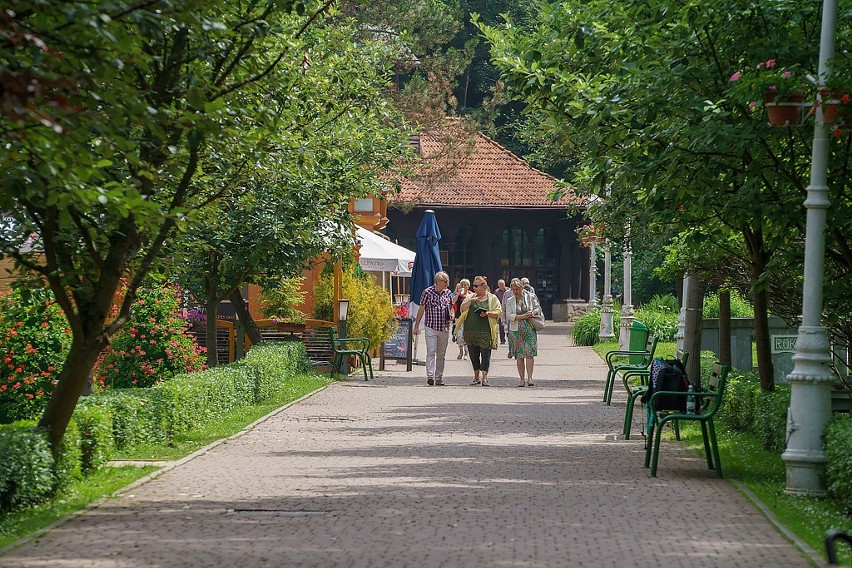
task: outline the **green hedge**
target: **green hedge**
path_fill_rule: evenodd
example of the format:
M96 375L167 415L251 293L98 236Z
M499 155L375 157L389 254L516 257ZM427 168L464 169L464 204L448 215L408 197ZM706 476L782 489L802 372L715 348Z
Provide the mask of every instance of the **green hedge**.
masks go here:
M720 418L729 430L739 432L750 432L757 436L764 449L772 451L783 451L786 446L786 427L787 409L790 403L790 388L785 386L777 386L773 391L765 392L760 389L759 377L756 372L732 369L729 374L726 392Z
M83 474L87 474L98 469L107 463L114 450L112 414L106 409L95 406L79 405L74 414L74 419L78 426L80 432L81 470Z
M114 447L119 450L126 450L144 443L164 444L194 428L219 420L234 409L253 405L269 399L282 388L283 379L304 369L305 354L302 342L277 342L254 346L244 359L231 365L209 369L201 372L178 376L149 388L141 389L112 389L91 396L81 404L86 408L101 408L112 416Z
M828 425L824 435L824 442L826 450L826 476L828 492L843 506L847 513L852 514L852 416L845 414L836 414Z
M56 460L51 452L47 433L37 428L34 421L22 421L0 426L0 512L15 510L43 501L81 472L86 474L104 465L115 449L126 449L144 443L164 443L195 428L222 418L234 409L261 403L288 388L286 378L306 369L304 347L299 341L256 345L242 362L188 375L182 375L149 388L108 390L82 399L75 410Z
M21 421L6 425L0 426L0 498L0 512L5 512L25 507L42 501L52 494L56 486L55 462L51 451L47 433L36 428L34 421Z

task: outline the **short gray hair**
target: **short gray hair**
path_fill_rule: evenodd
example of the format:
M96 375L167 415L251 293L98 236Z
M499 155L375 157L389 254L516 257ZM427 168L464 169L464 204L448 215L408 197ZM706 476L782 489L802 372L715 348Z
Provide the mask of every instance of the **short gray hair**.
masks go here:
M523 284L524 285L529 285L530 280L526 277L523 277L521 280L521 281Z
M444 281L448 283L449 283L449 277L447 273L443 271L440 271L435 274L434 281L436 283L439 281Z

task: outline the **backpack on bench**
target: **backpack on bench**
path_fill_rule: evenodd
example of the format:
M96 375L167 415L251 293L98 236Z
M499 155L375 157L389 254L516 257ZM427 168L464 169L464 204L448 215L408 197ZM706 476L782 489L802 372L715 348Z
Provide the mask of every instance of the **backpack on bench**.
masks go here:
M655 392L660 391L688 392L689 383L684 365L679 359L665 359L658 357L652 360L649 387L640 400L646 405ZM688 396L662 395L655 399L655 410L675 411L685 413Z

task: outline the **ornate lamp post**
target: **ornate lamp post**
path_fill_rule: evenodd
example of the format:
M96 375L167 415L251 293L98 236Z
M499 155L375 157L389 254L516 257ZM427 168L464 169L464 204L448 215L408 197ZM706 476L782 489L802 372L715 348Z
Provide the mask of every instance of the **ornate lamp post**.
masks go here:
M786 465L786 493L819 496L825 493L824 467L825 455L821 437L831 414L831 383L829 344L826 329L822 324L823 288L826 214L829 206L827 179L829 132L823 121L822 109L818 104L812 151L811 179L804 204L806 208L806 229L802 317L793 358L794 368L787 378L791 386L791 402L788 410L787 429L788 443L782 458ZM824 0L819 59L819 75L818 84L822 86L829 71L828 63L834 54L837 0Z
M597 303L596 282L597 275L596 256L596 241L593 233L589 241L590 260L589 273L589 309L596 309L598 305Z
M632 247L630 239L630 226L628 222L623 248L624 260L623 268L624 276L624 283L623 302L621 312L619 343L619 350L625 350L629 348L629 341L630 331L634 318L634 312L632 304Z
M604 287L602 304L600 330L599 331L599 339L603 341L608 341L614 338L613 315L613 300L611 292L611 253L609 240L607 239L604 244Z

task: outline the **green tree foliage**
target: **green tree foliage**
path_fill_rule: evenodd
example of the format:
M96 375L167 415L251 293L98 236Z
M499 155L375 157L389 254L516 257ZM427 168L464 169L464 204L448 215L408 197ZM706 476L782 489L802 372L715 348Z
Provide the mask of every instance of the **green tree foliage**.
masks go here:
M772 388L772 375L767 322L770 298L778 298L774 312L797 312L801 304L795 275L800 275L804 217L802 207L810 164L812 129L767 127L765 116L730 94L732 74L769 58L813 72L819 41L820 10L784 0L752 1L618 2L569 0L541 6L540 19L532 29L523 29L510 21L498 28L480 26L492 45L492 53L513 93L529 104L545 134L558 139L578 163L571 180L576 190L608 197L598 214L615 238L630 218L633 235L644 231L648 236L681 232L683 245L700 261L695 267L751 290L755 310L759 368L764 388ZM849 205L850 136L832 142L830 164L830 199L827 281L844 281L852 270ZM850 1L840 1L838 57L848 53ZM841 300L849 291L829 290L826 299L831 311L850 322L849 302ZM785 298L767 293L782 281L790 291ZM731 249L731 235L738 239Z
M297 40L330 9L331 1L240 3L217 1L141 4L120 1L106 3L48 0L12 0L4 14L11 39L0 46L0 72L14 84L27 84L40 77L52 78L44 88L26 96L27 112L4 112L0 121L6 150L0 156L0 208L13 218L0 237L1 250L46 281L66 315L74 339L58 382L40 423L50 429L52 445L56 450L96 358L111 336L126 323L138 288L150 272L159 270L164 246L179 224L244 187L209 176L205 168L214 163L236 175L254 167L267 130L263 125L276 119L278 108L262 101L262 95L280 86L272 81L276 67L300 67L306 57ZM128 292L115 319L106 321L120 279L128 278ZM17 91L4 89L0 108L15 107ZM38 241L26 246L34 233Z
M347 326L347 336L352 337L365 337L369 339L372 350L378 349L382 343L390 338L393 331L396 312L388 292L375 282L371 276L354 267L343 270L342 297L350 299L350 305ZM319 319L332 320L333 308L333 276L329 271L325 271L314 289L315 301L315 316Z
M339 19L315 25L303 36L301 48L305 54L302 64L296 68L281 67L271 72L272 80L282 87L263 97L263 103L275 108L275 117L256 127L263 134L255 149L254 167L242 170L212 161L204 167L208 178L221 187L229 187L236 197L220 204L219 210L193 223L174 244L175 254L180 257L179 279L211 313L216 313L218 302L230 297L236 307L243 303L235 294L244 283L267 284L299 273L312 258L352 246L348 205L353 198L382 194L383 184L379 174L389 168L405 151L400 130L401 119L385 99L393 59L398 54L394 45L383 41L359 40L359 31L352 21ZM208 365L215 366L214 329L208 329ZM241 320L249 320L248 311L236 310ZM252 322L243 321L251 336Z

